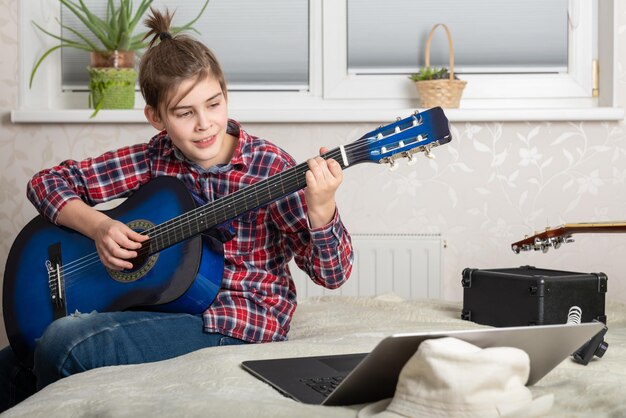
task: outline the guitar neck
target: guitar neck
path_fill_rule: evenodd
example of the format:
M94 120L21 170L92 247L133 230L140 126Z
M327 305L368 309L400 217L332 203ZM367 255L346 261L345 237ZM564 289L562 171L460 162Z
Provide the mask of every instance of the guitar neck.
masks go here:
M626 232L626 222L601 222L597 223L582 223L564 224L561 228L565 231L570 234L579 233L617 233Z
M147 234L151 236L150 243L150 252L155 253L215 227L223 224L255 208L261 207L303 188L306 186L306 173L309 168L307 163L303 162L284 171L195 209L152 228ZM346 150L340 147L332 150L322 155L323 159L334 158L344 169L348 167L345 157Z

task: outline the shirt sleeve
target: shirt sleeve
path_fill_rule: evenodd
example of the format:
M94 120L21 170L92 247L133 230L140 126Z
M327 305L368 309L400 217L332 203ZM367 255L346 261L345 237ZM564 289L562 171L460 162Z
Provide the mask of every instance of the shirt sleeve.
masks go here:
M80 199L91 206L117 198L126 197L150 179L150 160L148 154L148 144L139 144L103 154L99 157L86 159L82 161L67 160L54 167L40 171L29 182L27 186L27 196L39 212L50 221L56 223L60 211L69 200Z
M292 253L296 263L315 283L330 289L338 288L348 279L352 270L353 258L351 239L337 211L329 224L321 228L309 229L304 192L301 190L280 200L274 206L274 216L284 228L285 240L284 252Z
M328 288L336 288L343 284L349 277L352 269L353 261L353 255L351 239L347 231L340 218L338 210L336 210L332 221L325 227L310 230L311 240L310 248L311 252L310 256L304 256L301 261L298 255L295 256L296 263L307 272L314 282Z

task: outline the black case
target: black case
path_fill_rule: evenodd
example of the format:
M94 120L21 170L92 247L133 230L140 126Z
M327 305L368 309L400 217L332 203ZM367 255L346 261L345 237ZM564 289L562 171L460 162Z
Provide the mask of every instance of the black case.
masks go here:
M477 269L467 268L463 270L461 282L464 288L462 318L481 324L499 327L554 324L567 323L570 307L577 306L582 310L581 322L589 322L596 319L606 324L605 305L605 296L607 289L607 276L603 273L580 273L536 268L532 266L522 266L518 268L488 269Z

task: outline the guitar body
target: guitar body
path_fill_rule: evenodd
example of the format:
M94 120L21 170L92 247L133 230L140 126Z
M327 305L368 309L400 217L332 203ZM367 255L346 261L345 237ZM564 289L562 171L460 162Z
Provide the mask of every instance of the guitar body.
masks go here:
M223 248L219 241L204 235L199 235L169 247L150 257L131 271L114 272L109 270L99 261L94 242L81 234L67 228L57 226L38 216L29 223L16 238L8 256L4 279L3 305L6 330L11 346L22 361L31 365L36 340L55 319L76 312L102 312L135 309L196 313L204 311L217 295L223 274ZM105 213L139 231L146 230L149 225L162 223L195 207L192 197L180 181L171 177L159 177L141 188L119 206ZM63 267L60 281L50 279L47 263L52 247L59 251ZM61 297L55 300L50 296L60 283Z

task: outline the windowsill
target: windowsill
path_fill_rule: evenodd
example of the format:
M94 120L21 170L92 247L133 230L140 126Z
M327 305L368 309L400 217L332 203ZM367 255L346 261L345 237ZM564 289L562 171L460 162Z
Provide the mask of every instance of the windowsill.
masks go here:
M414 112L415 108L404 107L390 108L343 108L339 107L306 109L290 108L281 109L255 108L230 108L230 116L240 122L253 123L314 123L379 122L391 120L398 116L403 117ZM506 108L461 108L444 110L450 122L488 122L549 121L620 121L624 119L624 109L615 107L560 107L538 108L534 107ZM142 109L120 110L102 110L92 119L93 109L29 110L22 109L11 111L11 122L16 123L134 123L142 124L146 122Z
M381 123L410 115L418 108L418 99L327 99L304 92L246 92L234 91L229 93L229 116L241 122L250 123L333 123L366 122ZM616 107L602 107L598 105L598 100L590 98L572 98L554 99L546 98L524 99L479 99L470 98L461 100L460 108L444 110L450 122L504 122L527 121L618 121L624 119L624 109ZM40 105L25 106L11 112L11 122L19 123L147 123L143 112L144 100L138 93L135 99L135 109L123 110L102 110L92 119L93 109L80 109L87 100L86 94L65 95L67 100L54 110Z

